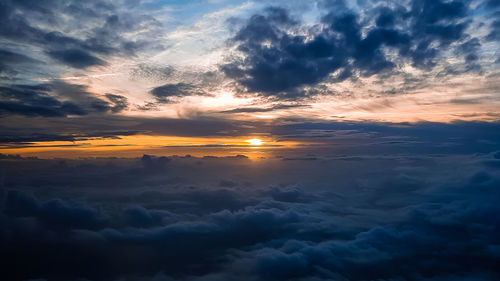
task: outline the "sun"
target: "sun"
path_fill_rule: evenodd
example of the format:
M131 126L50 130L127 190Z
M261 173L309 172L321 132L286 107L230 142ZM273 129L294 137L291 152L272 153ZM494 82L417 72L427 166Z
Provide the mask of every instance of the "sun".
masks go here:
M249 139L251 140L247 140L247 141L250 145L257 146L261 145L263 142L262 140L258 139Z

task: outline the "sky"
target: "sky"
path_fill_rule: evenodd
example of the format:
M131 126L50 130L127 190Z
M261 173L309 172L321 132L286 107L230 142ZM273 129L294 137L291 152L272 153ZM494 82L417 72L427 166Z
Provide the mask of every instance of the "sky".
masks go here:
M463 281L500 279L500 225L498 204L500 180L500 0L314 0L310 1L162 0L0 0L0 280L123 281L296 280Z
M243 151L256 157L266 157L265 148L258 151L240 148L227 153L229 147L249 145L247 139L260 138L268 147L297 147L299 140L277 133L281 127L312 123L406 124L498 121L500 71L498 1L286 1L269 3L264 1L87 1L5 1L1 1L0 55L0 112L1 150L6 154L47 157L121 156L126 155L140 157L145 150L163 155L186 154L185 146L194 146L193 155L229 155ZM204 151L202 145L212 146Z

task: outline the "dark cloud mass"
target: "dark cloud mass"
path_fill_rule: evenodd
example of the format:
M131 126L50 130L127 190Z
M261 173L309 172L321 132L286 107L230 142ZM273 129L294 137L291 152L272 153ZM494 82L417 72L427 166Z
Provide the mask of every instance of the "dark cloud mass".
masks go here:
M37 62L36 60L29 57L25 55L8 50L0 49L0 78L8 80L10 75L14 75L17 73L16 68L21 65L24 65Z
M32 116L45 116L49 117L64 116L69 114L80 115L86 114L86 111L82 108L75 104L70 102L62 102L49 95L50 87L49 85L14 85L10 87L1 87L0 90L1 99L0 106L0 112L5 113L11 113Z
M203 95L207 95L204 90L200 87L191 84L183 83L177 83L173 84L166 84L152 89L151 94L156 98L158 102L163 103L167 103L171 102L171 98L179 98L188 96Z
M304 86L314 85L328 78L339 81L359 76L371 76L389 71L402 64L409 63L418 68L429 69L435 66L442 50L467 37L465 31L469 23L467 19L468 7L464 1L411 1L408 8L394 3L393 7L385 6L370 10L363 17L341 4L326 7L332 10L325 15L317 26L309 27L303 25L282 8L269 8L262 14L252 16L230 41L245 58L234 58L220 69L227 75L235 79L250 91L268 95L292 98L304 96L307 92L299 89ZM470 52L465 52L466 56L471 59Z
M99 65L105 65L105 62L98 58L84 51L76 49L68 49L70 50L56 51L51 51L47 54L53 58L61 62L69 65L75 68L85 68L90 66Z
M54 81L50 83L34 85L12 85L0 86L0 114L14 114L28 116L59 117L64 117L68 115L85 115L93 113L101 113L109 111L115 112L119 112L127 107L127 102L125 97L119 95L107 94L106 96L111 103L97 97L91 93L87 92L87 87L82 85L70 84L60 81Z
M114 94L109 94L109 93L105 95L110 101L113 105L110 109L114 112L118 112L122 111L128 107L128 99L125 97L120 95Z

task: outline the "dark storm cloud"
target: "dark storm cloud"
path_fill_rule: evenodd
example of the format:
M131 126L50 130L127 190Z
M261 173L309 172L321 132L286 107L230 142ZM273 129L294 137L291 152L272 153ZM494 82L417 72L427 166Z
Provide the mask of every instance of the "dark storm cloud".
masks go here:
M278 96L286 98L302 97L307 92L298 90L302 87L316 84L329 77L336 81L363 76L370 76L390 71L398 64L409 63L418 68L430 69L438 63L440 50L466 38L465 30L468 25L467 17L468 9L464 1L412 1L409 7L399 6L378 8L368 12L377 25L369 25L370 19L362 18L357 13L338 3L322 19L320 24L311 28L305 27L297 20L290 16L286 10L279 8L269 8L262 14L252 16L230 41L243 54L245 58L234 58L220 68L229 77L233 78L251 92L257 92L267 96ZM473 59L473 54L467 53L469 60ZM307 35L294 35L304 33L305 28Z

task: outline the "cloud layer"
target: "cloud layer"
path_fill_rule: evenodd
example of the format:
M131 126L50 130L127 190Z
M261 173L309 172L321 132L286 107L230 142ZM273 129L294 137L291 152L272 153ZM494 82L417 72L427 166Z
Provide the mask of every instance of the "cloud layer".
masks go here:
M10 280L44 279L51 280L279 280L496 280L500 275L497 268L500 224L496 199L499 195L500 171L499 153L491 146L492 152L456 152L424 153L426 143L413 143L414 151L402 152L380 143L375 151L354 155L330 154L290 158L277 158L255 161L243 157L158 157L146 155L135 159L42 160L3 155L0 164L2 175L2 192L0 224L2 275ZM450 145L440 141L443 148Z

